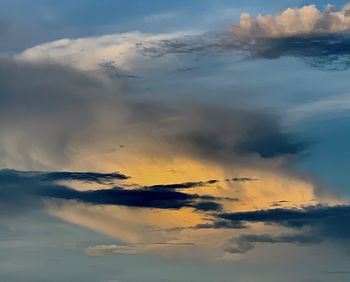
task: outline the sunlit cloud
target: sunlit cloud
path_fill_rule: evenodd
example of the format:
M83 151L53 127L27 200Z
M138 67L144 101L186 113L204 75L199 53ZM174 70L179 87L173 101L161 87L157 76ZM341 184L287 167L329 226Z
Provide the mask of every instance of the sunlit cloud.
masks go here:
M225 85L228 76L215 75L217 82L209 100L202 99L207 93L194 98L178 94L176 85L186 78L198 75L188 91L196 90L210 75L200 77L202 69L216 73L216 64L204 64L210 56L224 55L221 59L225 67L219 71L229 72L231 62L224 59L234 57L243 65L248 62L253 66L257 59L275 60L282 57L299 58L316 69L305 67L309 72L334 70L345 71L349 66L350 5L338 9L329 5L323 10L309 4L303 7L287 9L274 15L251 15L243 12L239 22L231 23L225 31L196 32L191 30L160 34L135 31L88 37L66 38L40 44L16 54L0 55L0 225L10 229L24 218L35 214L75 226L104 238L78 246L84 259L100 259L105 255L133 257L148 255L220 263L226 261L242 261L259 253L259 249L290 245L306 248L328 244L342 247L349 243L349 201L342 195L334 195L326 183L321 189L317 177L301 169L300 163L307 158L313 144L297 129L301 122L328 112L343 112L349 109L346 95L312 101L290 106L287 110L260 106L262 99L272 100L266 90L257 89L253 103L243 106L236 91L240 86L240 77ZM148 24L176 20L178 13L165 12L143 17L141 21ZM228 92L233 102L216 103L216 92L224 89ZM279 78L271 77L271 89L283 98L283 94L273 82ZM293 126L287 127L281 115L282 110ZM253 82L244 94L248 96L255 86ZM247 71L247 80L254 82L256 78ZM154 93L152 86L160 84L159 93ZM269 75L268 61L262 70ZM290 61L286 60L280 64L286 69Z

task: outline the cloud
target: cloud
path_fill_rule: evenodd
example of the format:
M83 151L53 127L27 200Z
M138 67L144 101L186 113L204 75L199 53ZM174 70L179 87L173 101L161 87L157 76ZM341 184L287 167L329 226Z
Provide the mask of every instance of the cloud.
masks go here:
M339 70L348 69L350 60L349 55L349 36L347 32L350 28L350 4L346 4L340 11L331 5L327 5L324 11L318 10L315 5L311 5L298 8L289 8L280 14L275 16L267 15L258 15L255 19L249 14L245 13L241 15L241 19L239 24L233 24L231 30L234 43L227 44L247 52L250 58L258 58L273 59L288 56L300 58L312 66L324 70Z
M222 188L216 188L220 184L226 184L225 180L214 180L145 186L126 183L130 179L121 174L112 174L113 179L125 181L125 186L115 186L110 180L110 174L75 172L51 172L0 170L0 201L1 211L0 224L12 219L35 213L48 213L68 221L82 225L126 242L127 246L97 246L86 249L87 255L100 255L112 253L127 254L145 253L169 254L173 253L182 254L188 252L189 248L198 250L202 248L206 250L219 242L225 241L230 234L228 229L245 230L249 229L248 221L232 220L225 218L223 211L227 208L232 209L231 204L240 204L240 199L215 195ZM95 190L77 190L69 186L70 182L63 184L62 180L72 180L87 184L93 182L102 183L103 187ZM202 234L209 233L217 237L214 242L201 239ZM217 247L214 256L224 250ZM218 217L217 221L212 224L210 222L213 217ZM204 193L212 190L213 194ZM105 185L111 185L106 190ZM132 245L136 243L141 245Z
M140 52L151 57L161 57L170 54L180 55L182 54L193 55L228 54L232 52L237 55L249 60L258 59L265 59L272 60L285 57L292 57L301 59L310 66L322 70L347 70L350 64L349 51L350 37L348 33L309 34L308 36L298 35L287 37L260 37L254 38L238 36L234 33L230 32L223 32L219 33L209 32L200 35L184 36L171 39L148 42L140 45Z
M234 238L228 241L226 245L225 251L229 253L240 254L253 250L257 242L258 243L279 244L283 243L303 245L318 244L322 242L322 240L313 235L299 234L285 234L274 236L267 234L245 234L238 237L239 238Z
M123 174L117 172L111 173L106 173L86 172L45 172L47 173L43 173L43 178L44 180L53 181L58 181L67 180L87 182L94 182L100 184L112 184L114 180L125 180L129 178L129 177Z
M243 110L228 106L216 106L190 103L186 100L172 101L159 101L153 98L128 95L123 78L112 76L103 68L85 70L43 60L32 62L7 57L0 59L0 127L3 133L0 137L0 167L9 167L30 171L2 171L0 176L3 207L7 214L21 214L49 209L50 213L63 219L114 237L124 239L127 243L144 240L148 243L158 237L183 241L186 236L205 248L212 248L214 239L202 238L204 233L213 231L213 236L221 242L228 236L227 231L222 225L209 231L205 226L214 214L219 214L225 211L264 207L271 202L285 196L297 206L306 202L314 197L312 184L293 171L295 161L307 147L307 142L281 127L279 118L267 112L251 110ZM247 230L245 222L230 224L238 229ZM80 182L84 187L83 191L74 189L72 182ZM125 171L125 175L118 173L94 173L93 171L117 171ZM87 190L90 184L105 186L92 190ZM162 176L163 172L168 169L174 171ZM186 230L174 229L177 227L190 227ZM107 190L105 185L113 186ZM145 170L142 166L148 162Z
M16 58L26 61L37 62L48 62L74 67L83 70L94 70L101 66L107 67L116 66L121 75L127 76L131 70L137 70L138 72L147 73L147 70L158 68L165 62L159 62L153 61L152 64L146 64L146 58L139 54L137 45L148 42L156 42L160 40L167 40L183 36L191 33L183 32L164 34L155 34L136 32L110 34L101 36L90 37L74 39L66 38L41 44L25 50L21 53L16 55ZM114 73L117 70L113 68ZM177 65L175 60L173 61Z
M219 107L190 104L183 101L170 105L152 100L130 98L123 95L123 80L107 77L102 71L81 71L65 66L49 63L31 63L5 58L0 58L0 128L3 133L0 138L0 167L7 168L49 170L69 166L95 154L103 154L108 150L131 153L129 148L145 154L152 154L156 152L159 157L175 158L174 148L182 148L176 155L182 154L201 160L211 161L225 165L234 161L234 155L243 164L245 159L256 158L256 164L265 159L286 158L302 153L306 147L306 143L298 140L293 134L284 132L278 118L266 112L251 111L228 107Z
M294 57L299 58L311 66L321 70L347 70L350 65L350 58L349 54L350 46L350 38L348 34L330 34L328 35L318 35L307 37L300 37L300 36L281 38L264 38L256 40L255 42L244 47L247 52L248 58L255 59L253 58L275 59L283 57Z
M112 254L110 253L117 254L136 254L138 253L136 249L127 246L109 245L97 245L99 246L90 247L85 250L86 254L90 256L99 256L107 254Z
M0 57L0 80L1 84L0 105L0 128L3 133L0 139L0 167L31 169L51 168L64 165L71 161L76 152L73 147L84 140L92 140L92 131L99 132L96 128L100 128L102 120L107 118L102 110L109 104L111 109L117 101L114 96L118 94L121 84L118 80L113 80L113 86L91 74L80 72L68 67L48 63L36 64L20 62L8 57Z
M184 189L188 189L196 187L200 187L212 184L218 183L220 181L218 180L213 179L213 180L197 182L178 183L174 184L168 184L147 186L146 189L157 190L157 189L164 190L171 190Z
M247 226L244 222L236 221L218 220L216 220L212 223L202 223L195 226L194 228L203 229L212 229L210 228L219 229L244 229L248 228L248 224Z
M184 67L184 64L188 65L188 59L180 55L195 55L198 60L198 54L205 55L225 53L229 54L233 52L237 55L249 59L276 59L284 57L292 57L300 59L312 67L325 71L336 70L345 70L349 68L350 62L349 52L350 4L346 4L342 9L337 9L331 5L327 5L323 11L318 9L314 4L297 8L289 8L277 15L259 15L254 17L247 13L243 13L239 23L232 23L228 31L210 31L202 33L190 31L181 33L159 34L149 34L136 32L75 39L64 39L42 44L26 50L16 56L20 59L34 61L49 61L72 66L86 70L96 69L97 66L112 62L116 67L113 73L120 77L138 77L150 74L149 70L161 69L161 73L174 73L193 70L193 67ZM169 53L177 56L165 59L160 59ZM148 63L151 58L153 63Z
M230 30L226 32L207 32L197 35L188 35L140 43L139 48L141 53L155 57L159 57L169 54L199 54L204 55L216 53L228 53L234 51L235 53L248 59L277 59L283 57L293 57L301 59L312 67L323 70L347 70L350 65L349 47L350 37L348 32L350 28L350 3L338 11L333 5L328 5L324 11L318 10L315 5L311 5L298 8L289 8L277 16L265 15L258 15L255 19L249 13L243 13L239 23L231 25Z
M165 190L155 190L142 188L138 189L131 189L127 190L122 188L117 188L89 191L78 191L65 187L55 187L55 189L45 190L38 191L39 195L44 197L69 200L76 200L76 201L90 204L105 205L121 205L131 207L141 207L165 209L179 209L185 207L192 207L198 210L209 211L216 211L221 209L221 205L215 202L201 201L202 199L207 200L205 196L187 194L182 192Z
M268 224L274 224L295 229L306 228L310 228L316 237L325 238L333 240L348 240L350 233L349 223L350 221L350 206L346 205L335 205L331 206L319 205L314 206L308 206L298 209L292 209L280 208L264 210L259 210L242 212L224 213L218 215L219 220L224 227L227 222L227 228L235 224L263 223Z
M65 172L49 173L40 172L36 173L32 172L19 172L12 170L4 170L0 172L0 180L1 188L0 192L2 199L6 199L6 206L23 201L29 204L36 204L40 206L43 199L51 199L74 200L82 203L98 205L119 205L131 207L140 207L164 209L179 209L185 207L192 207L201 211L218 211L222 208L220 204L215 202L216 198L205 195L189 194L177 191L175 190L183 188L203 186L203 183L182 184L164 185L162 190L162 185L156 185L152 187L142 187L130 189L125 189L121 187L115 187L108 189L104 189L89 191L79 191L64 185L56 184L56 180L67 179L67 175L72 175L68 179L80 180L84 182L91 181L91 173L86 173L84 178L84 173L80 173L78 179L74 173ZM101 181L102 174L95 174L100 176L96 181ZM15 205L12 209L17 209ZM24 209L26 205L22 205ZM105 176L110 176L106 173Z
M224 181L231 182L246 182L259 180L257 179L245 177L234 177L236 178L227 179Z
M282 12L281 14L273 16L269 15L258 15L255 19L249 13L244 13L241 15L239 24L232 25L232 32L236 37L253 38L276 38L291 37L324 35L342 32L350 30L350 4L346 4L342 10L337 11L335 7L331 5L327 5L324 11L320 11L315 5L310 5L299 8L289 8Z
M153 251L157 251L157 249L165 247L188 247L194 245L190 243L163 242L156 242L151 244L146 244L140 243L124 245L99 245L91 247L88 247L85 251L88 256L100 256L110 254L140 254L149 253Z

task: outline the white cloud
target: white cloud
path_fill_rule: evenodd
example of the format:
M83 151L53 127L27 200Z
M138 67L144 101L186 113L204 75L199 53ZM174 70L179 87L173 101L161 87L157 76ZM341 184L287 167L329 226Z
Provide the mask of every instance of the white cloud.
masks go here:
M323 12L314 5L310 5L299 8L289 8L278 15L259 15L255 18L251 15L247 13L241 14L240 23L232 26L233 33L237 36L241 37L256 38L264 37L269 38L276 38L296 36L301 36L317 34L327 34L348 31L350 28L350 2L340 10L336 10L334 6L328 4Z
M101 63L108 62L112 62L119 68L124 70L141 69L153 69L159 66L159 59L156 63L153 59L152 64L148 62L150 58L142 54L138 48L140 44L150 43L177 38L186 35L191 34L191 32L182 32L166 34L149 34L134 31L136 32L123 33L106 35L102 36L72 39L67 38L42 44L26 50L15 57L18 59L33 62L52 62L72 66L84 70L95 70Z

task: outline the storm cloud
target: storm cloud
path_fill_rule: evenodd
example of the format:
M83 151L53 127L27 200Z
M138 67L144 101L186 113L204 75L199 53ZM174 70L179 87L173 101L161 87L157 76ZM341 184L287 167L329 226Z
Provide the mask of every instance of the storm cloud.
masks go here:
M298 140L297 136L283 131L277 117L265 112L242 110L230 107L213 107L186 103L185 101L170 105L149 100L129 98L124 95L123 80L111 78L102 71L91 72L78 70L52 63L30 63L8 58L0 58L0 128L3 133L0 138L0 167L7 168L48 170L67 165L89 154L96 154L118 149L122 150L126 145L133 149L141 146L144 153L164 150L159 155L166 155L171 158L171 152L179 148L178 153L188 155L204 160L208 160L223 164L232 163L235 156L244 162L245 158L269 159L297 155L306 149L306 143ZM104 141L100 142L99 136L103 136ZM146 147L153 142L152 146Z

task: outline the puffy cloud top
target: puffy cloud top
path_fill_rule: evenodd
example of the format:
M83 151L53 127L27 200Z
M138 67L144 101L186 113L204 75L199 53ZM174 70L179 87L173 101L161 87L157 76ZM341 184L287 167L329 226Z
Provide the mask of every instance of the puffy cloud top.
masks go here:
M240 23L232 26L233 32L235 36L251 38L259 38L263 37L268 38L276 38L298 36L304 36L318 34L322 35L326 34L342 32L346 31L350 29L350 2L340 10L336 10L333 5L327 5L324 11L320 11L315 5L310 5L299 8L289 8L278 15L259 15L255 18L247 13L241 14Z

